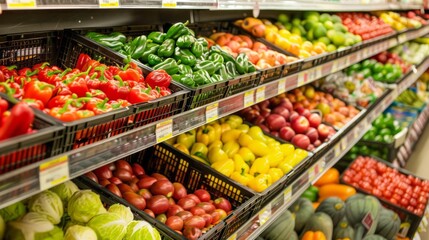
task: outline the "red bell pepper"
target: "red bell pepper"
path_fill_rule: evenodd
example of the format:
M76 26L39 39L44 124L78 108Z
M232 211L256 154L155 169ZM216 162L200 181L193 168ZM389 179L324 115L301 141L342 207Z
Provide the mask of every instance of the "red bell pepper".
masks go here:
M170 85L172 79L170 75L164 70L154 70L146 76L146 82L149 86L153 88L158 87L163 87L168 88Z
M9 117L5 120L0 128L0 141L9 138L13 137L27 133L33 122L34 118L34 113L28 105L24 103L17 103L10 111Z
M99 89L100 87L101 82L96 76L97 73L93 73L96 75L93 75L89 78L86 79L86 84L89 90L90 89Z
M44 105L47 105L49 100L51 99L53 95L53 91L55 87L53 85L39 81L32 81L26 85L26 86L23 98L27 98L36 99L42 101Z
M129 102L133 104L137 103L146 102L156 99L156 96L154 96L151 88L143 88L139 86L136 86L131 89L128 99Z
M143 77L142 69L135 63L133 62L129 62L128 64L129 68L139 71L137 72Z
M6 93L9 96L19 99L22 97L23 93L23 91L18 83L12 82L0 82L0 92Z
M50 68L49 67L50 64L47 62L42 62L44 63L35 64L32 68L33 72L35 70L39 70L39 73L41 69L42 70L46 68Z
M101 90L105 93L108 98L113 100L122 99L127 99L130 92L130 87L129 87L127 82L122 81L122 80L117 74L114 78L118 80L110 80L106 82L102 82L100 86L100 90Z
M159 91L161 96L166 96L171 95L171 90L169 88L163 87L159 87Z
M39 80L43 82L44 82L55 85L54 84L57 82L62 80L61 79L58 75L63 72L57 68L54 68L46 67L44 68L39 70L38 77Z
M95 116L95 113L93 111L87 110L79 110L75 112L77 113L76 114L78 118L78 119L87 118Z
M89 55L82 53L81 53L78 58L77 62L76 63L76 68L80 70L82 70L82 69L89 60L91 60L91 57Z
M70 94L71 95L58 95L52 98L51 98L46 107L49 108L62 107L67 101L68 100L73 99L77 99L77 97L75 94L74 96Z
M8 67L4 66L0 66L0 72L1 70L4 76L4 80L7 80L13 77L17 77L18 75L17 71L16 70L17 66L10 66Z
M66 103L61 107L56 107L52 108L49 112L49 116L50 115L62 121L67 122L74 121L79 119L79 117L76 112L76 108L72 107L71 104L73 101L74 100L70 99L66 101Z
M127 107L131 105L131 103L126 100L120 99L116 100L111 100L108 102L112 107L114 109L122 108Z
M94 69L100 65L102 64L99 61L95 60L90 59L92 60L87 61L84 66L80 69L83 72L85 72L91 69Z
M130 81L128 80L139 82L144 82L144 78L143 77L137 70L130 68L127 69L123 71L119 71L118 76L124 81Z
M60 81L61 82L56 82L56 85L53 91L53 95L71 95L72 93L65 83L64 83Z
M114 76L111 71L109 71L108 67L104 64L100 64L100 65L90 70L89 74L91 77L92 78L98 78L98 79L103 81L108 80L113 80L113 76Z
M3 82L7 80L6 78L5 80L5 77L2 71L0 69L0 82Z
M103 99L107 98L107 95L102 91L98 89L90 89L86 96L96 98Z
M3 112L7 111L9 107L9 106L8 102L4 99L1 99L0 97L0 117L2 116Z
M44 105L42 101L35 99L28 99L24 98L26 99L21 100L31 107L33 107L37 109L42 110L44 109Z
M77 77L71 80L71 81L67 83L67 85L71 92L76 94L80 97L82 97L86 96L86 93L90 91L89 90L88 87L86 83L89 78L86 74L86 76L78 76L79 74L75 76Z
M109 99L107 98L104 99L104 100L96 98L92 98L87 104L85 109L90 110L94 112L96 116L97 115L102 114L113 110L112 106L108 103Z
M18 70L18 75L21 76L31 77L32 76L38 75L39 70L38 69L34 70L30 69L32 68L24 67L26 68L21 68L23 69Z

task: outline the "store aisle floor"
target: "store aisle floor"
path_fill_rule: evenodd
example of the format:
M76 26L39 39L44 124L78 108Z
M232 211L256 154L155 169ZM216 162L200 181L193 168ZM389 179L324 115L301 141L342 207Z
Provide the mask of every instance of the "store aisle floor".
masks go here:
M423 178L429 179L429 126L426 127L416 147L413 152L411 157L408 162L406 168L410 171ZM429 240L429 229L424 233L420 233L421 240Z

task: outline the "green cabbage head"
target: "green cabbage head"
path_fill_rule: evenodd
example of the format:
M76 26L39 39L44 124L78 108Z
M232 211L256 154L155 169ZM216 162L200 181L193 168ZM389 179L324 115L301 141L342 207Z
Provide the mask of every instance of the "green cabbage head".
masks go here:
M94 217L88 222L87 226L93 229L96 233L98 237L98 240L122 240L125 235L127 231L127 222L119 215L115 213L111 213L107 212L107 213L100 214Z
M71 197L75 192L79 191L79 188L71 181L67 181L65 182L50 189L50 190L58 195L62 201L65 207L67 207L68 202Z
M64 211L62 202L59 196L52 191L46 190L30 198L28 205L30 212L37 212L43 215L50 221L54 224L59 224L63 215Z
M99 214L107 212L103 205L98 194L95 193L90 190L81 190L74 193L70 199L68 203L68 207L67 208L68 214L74 222L83 223L83 224L87 223L90 219Z
M20 219L20 220L8 222L6 234L5 239L8 240L63 240L63 233L61 229L54 225L43 215L39 213L35 212L30 212Z
M127 224L131 222L134 218L134 216L129 207L127 207L121 204L114 204L109 207L108 212L115 213L116 213L120 216L125 220Z
M26 207L23 202L19 201L0 210L0 214L3 218L4 221L7 222L18 219L27 213Z
M97 236L95 232L89 227L78 225L74 225L70 227L69 227L66 232L64 238L64 240L97 240Z
M128 225L127 230L127 232L123 240L139 240L144 239L157 240L161 240L161 237L158 231L149 224L148 222L144 221L133 221Z

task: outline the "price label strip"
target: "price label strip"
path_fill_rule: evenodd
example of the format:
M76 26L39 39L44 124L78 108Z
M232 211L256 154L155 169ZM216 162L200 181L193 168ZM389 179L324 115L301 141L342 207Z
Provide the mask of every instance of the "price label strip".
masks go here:
M260 211L259 212L259 221L261 226L265 224L271 216L271 203L270 203Z
M301 72L300 74L299 72L298 79L298 87L301 86L305 85L309 80L309 77L307 72Z
M102 8L115 8L119 7L120 3L119 5L119 0L99 0L99 7Z
M261 102L265 100L265 86L261 86L263 87L259 87L256 91L256 103L257 103Z
M157 124L156 127L156 139L157 143L163 142L166 140L167 140L173 136L172 131L173 133L173 121L174 120L171 119L167 120Z
M318 66L317 68L316 66L315 73L315 79L320 79L323 75L322 66Z
M313 185L316 180L316 178L319 173L322 172L325 164L322 160L321 162L316 163L315 165L310 168L308 173L309 175L309 180Z
M36 4L36 0L7 0L6 2L7 4L7 8L10 9L28 8L36 8L37 6Z
M278 83L278 94L282 94L282 93L286 92L286 79L284 78L282 79L280 79Z
M401 44L402 43L407 41L407 36L404 32L403 34L400 34L398 38L398 40Z
M218 107L219 103L215 103L206 107L206 123L212 122L213 121L217 119L218 119Z
M335 152L335 158L337 158L341 153L341 143L340 143L336 145L335 146L334 148Z
M248 107L254 104L254 90L249 90L251 91L245 92L244 97L244 107Z
M39 166L39 170L40 188L42 190L48 189L66 181L69 179L69 170L68 157L69 156L65 155L54 159L48 162L44 163Z
M338 60L334 60L336 61L333 61L332 70L331 68L331 73L336 73L338 70Z
M165 8L176 8L177 6L177 1L175 0L162 0L162 7Z
M286 188L283 193L284 197L284 204L285 204L289 203L292 199L292 187L290 186Z

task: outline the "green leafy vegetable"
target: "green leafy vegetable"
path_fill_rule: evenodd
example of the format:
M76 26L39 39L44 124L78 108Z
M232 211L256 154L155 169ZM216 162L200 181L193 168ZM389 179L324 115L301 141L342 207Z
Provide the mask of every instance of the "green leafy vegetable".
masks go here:
M97 236L95 232L89 227L79 225L76 225L69 227L66 232L64 238L64 240L97 240Z
M109 207L108 212L117 214L126 221L127 224L131 222L134 218L133 214L130 209L130 208L125 206L121 204L114 204Z
M37 212L43 215L50 221L54 224L59 224L63 215L63 205L61 200L59 196L52 192L47 190L38 194L31 198L28 205L29 211L33 212Z
M67 181L50 189L50 190L58 195L62 201L65 207L67 207L68 202L71 197L75 192L79 191L79 188L71 181Z
M132 222L128 224L126 235L125 234L124 240L137 240L144 239L161 240L161 236L160 236L159 232L148 223L144 221L132 221Z
M45 215L35 212L28 212L24 217L19 220L9 222L7 228L5 239L10 240L63 240L63 233L61 229L53 225L50 221L46 219Z
M80 223L87 223L90 219L99 214L107 212L106 211L100 199L100 196L90 190L82 190L75 192L69 201L67 210L69 215L73 221Z
M107 212L108 213L103 213L98 215L94 217L88 222L88 226L95 231L97 235L99 240L122 240L125 235L127 231L127 222L119 215L115 213L111 213ZM140 238L143 239L148 239L146 238Z
M0 214L3 218L4 221L7 222L18 219L27 213L26 206L21 202L17 202L7 207L0 210Z

